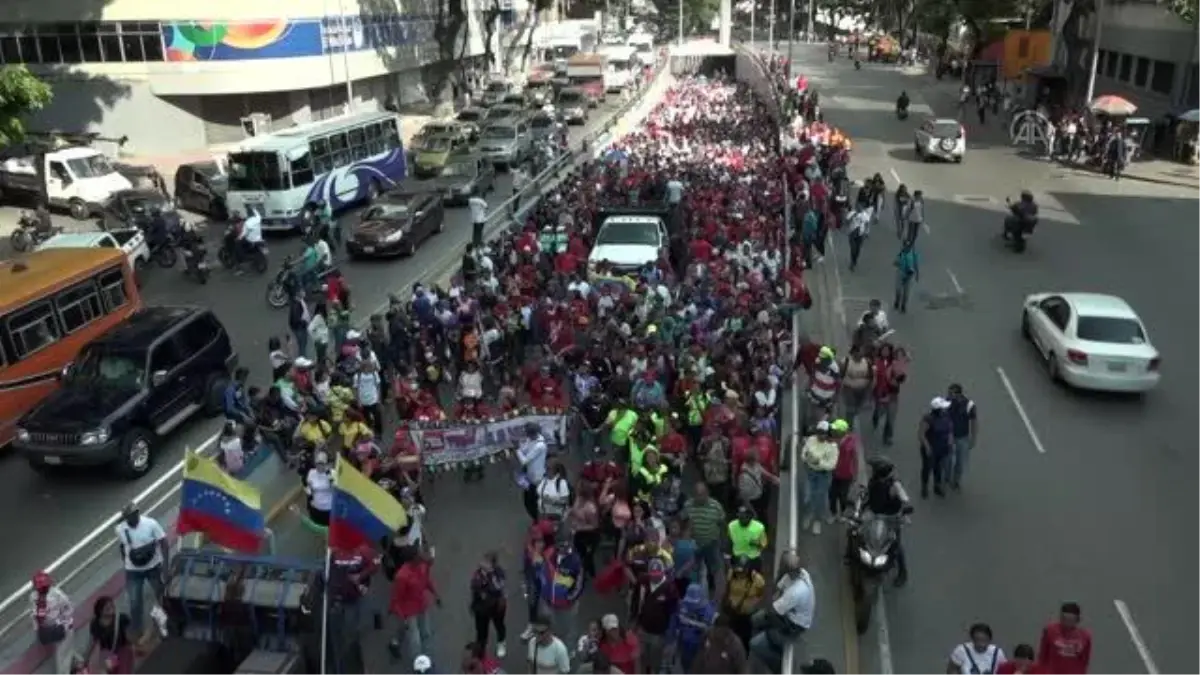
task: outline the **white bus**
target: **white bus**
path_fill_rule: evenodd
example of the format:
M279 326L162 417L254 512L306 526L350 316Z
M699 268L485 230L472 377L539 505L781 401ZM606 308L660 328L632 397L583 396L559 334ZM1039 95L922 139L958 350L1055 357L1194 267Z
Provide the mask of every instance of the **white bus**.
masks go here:
M408 170L400 133L400 119L391 111L352 114L291 128L250 139L229 155L229 184L227 198L229 212L246 216L251 207L263 218L263 230L295 230L301 226L304 208L323 202L328 203L335 213L359 202L368 201L406 178Z

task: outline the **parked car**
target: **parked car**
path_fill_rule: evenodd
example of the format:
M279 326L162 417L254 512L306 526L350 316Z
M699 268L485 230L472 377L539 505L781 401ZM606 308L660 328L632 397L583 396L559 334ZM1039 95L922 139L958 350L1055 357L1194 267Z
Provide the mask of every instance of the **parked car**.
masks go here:
M421 182L421 188L442 193L445 205L465 205L472 195L488 195L494 188L496 172L494 164L480 155L472 154L455 154L438 177Z
M182 164L176 169L174 193L177 205L182 208L201 214L215 221L226 221L229 215L225 197L228 189L228 176L217 161Z
M37 250L57 248L113 248L123 250L130 265L134 270L140 270L150 262L150 252L144 234L137 228L130 229L90 232L60 233L48 239L38 246Z
M123 322L89 343L63 372L61 386L19 420L13 447L39 472L65 465L86 466L113 466L121 476L131 479L147 474L169 435L198 412L214 417L222 413L224 391L237 361L227 330L211 310L205 308L156 306L140 309Z
M364 212L360 222L354 225L346 246L350 256L358 258L372 256L403 255L413 255L424 240L443 231L445 210L442 201L442 193L422 188L419 184L414 191L403 187L387 192L376 199L373 205Z
M169 230L173 230L182 224L181 217L175 207L175 202L158 190L141 188L116 191L101 207L98 225L101 230L121 230L145 227L151 216L151 211L156 208L163 214Z
M528 123L523 121L507 121L491 123L481 132L480 151L499 168L505 168L525 161L532 153L531 137Z

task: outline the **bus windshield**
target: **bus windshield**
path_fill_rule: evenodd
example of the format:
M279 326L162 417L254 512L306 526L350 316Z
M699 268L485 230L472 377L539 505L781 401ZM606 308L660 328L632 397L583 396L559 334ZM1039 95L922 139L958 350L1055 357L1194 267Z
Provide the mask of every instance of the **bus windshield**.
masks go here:
M231 153L229 157L229 190L234 191L277 191L286 189L285 181L280 165L278 154L273 152L257 152Z
M630 69L631 65L631 61L627 59L614 59L610 57L608 61L609 66L614 70L619 71L625 71Z

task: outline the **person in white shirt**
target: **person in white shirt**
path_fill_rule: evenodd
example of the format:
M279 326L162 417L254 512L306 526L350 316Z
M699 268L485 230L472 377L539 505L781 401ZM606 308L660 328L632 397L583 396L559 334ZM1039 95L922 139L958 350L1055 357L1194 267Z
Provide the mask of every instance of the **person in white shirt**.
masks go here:
M318 256L319 271L323 271L333 266L333 258L331 249L327 239L320 238L313 244Z
M483 386L483 375L481 374L478 361L473 360L466 363L464 369L459 376L459 397L465 401L470 400L481 401L484 395Z
M315 454L313 465L306 474L305 481L305 491L309 498L308 512L311 520L321 526L328 527L330 515L333 506L334 492L334 482L328 456L324 451L320 451Z
M122 519L116 527L116 536L123 563L125 578L125 588L129 603L131 622L130 629L137 635L141 635L146 614L144 608L144 585L149 584L153 594L153 607L151 615L161 629L167 617L159 604L164 590L164 572L170 553L165 531L155 519L141 515L136 505L130 504L122 512Z
M527 672L538 674L555 675L565 675L571 672L571 667L569 650L561 639L554 635L547 621L540 619L533 626L533 639L529 640L527 658Z
M473 195L468 201L468 207L472 218L473 226L472 241L477 248L483 244L484 236L484 230L486 225L488 213L488 204L485 199L478 195Z
M231 421L227 421L219 438L219 444L223 466L226 472L235 476L243 470L245 455L242 441L237 424Z
M671 179L666 186L668 204L672 206L676 206L680 204L683 198L684 186L682 182L677 179Z
M359 365L359 369L354 377L353 382L357 400L374 431L377 437L382 437L383 429L382 421L381 394L382 381L378 371L378 362L374 359L364 359Z
M548 453L548 448L540 427L536 422L528 422L526 426L526 440L518 447L517 458L520 465L521 483L524 489L523 498L523 505L530 518L536 521L539 515L538 488L546 474L546 468Z
M539 515L543 518L548 518L558 521L564 518L570 505L571 493L570 484L565 466L560 463L556 462L551 469L543 478L538 485L537 490Z
M992 630L988 624L976 623L969 628L969 641L955 646L950 655L946 670L949 673L957 672L966 675L990 675L996 672L997 668L1007 660L1004 653L1000 647L992 643L993 637Z
M799 554L794 550L786 550L780 560L781 572L776 583L776 594L770 606L755 613L752 618L753 634L749 644L749 652L758 658L769 668L768 672L781 672L782 655L785 645L811 629L815 614L815 591L811 577L801 564Z
M855 271L863 244L868 236L873 214L873 207L865 206L860 203L856 205L854 211L849 220L848 233L850 252L850 270Z

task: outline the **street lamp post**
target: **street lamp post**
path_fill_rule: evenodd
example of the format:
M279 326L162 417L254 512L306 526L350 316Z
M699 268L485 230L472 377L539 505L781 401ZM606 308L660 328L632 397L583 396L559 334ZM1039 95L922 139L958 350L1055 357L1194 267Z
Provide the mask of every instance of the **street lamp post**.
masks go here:
M750 42L752 46L754 44L756 33L756 16L757 0L751 0L750 19Z
M768 48L770 51L774 51L775 47L775 31L776 15L777 11L776 6L776 0L771 0L769 9Z
M683 0L679 0L678 7L678 43L681 47L684 42L684 4Z
M1085 103L1090 104L1095 95L1095 88L1102 32L1104 3L1104 0L1097 0L1094 13L1095 21L1095 29L1093 39L1092 51L1086 92Z
M352 36L347 23L345 9L343 0L339 0L338 5L340 20L340 31L342 34L342 58L345 82L344 83L347 100L347 112L351 112L355 109L353 81L351 76L349 60L349 52Z
M787 33L787 50L785 70L790 77L790 65L792 57L793 41L795 30L795 18L796 0L790 0L789 7Z

